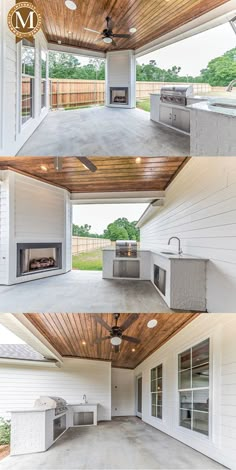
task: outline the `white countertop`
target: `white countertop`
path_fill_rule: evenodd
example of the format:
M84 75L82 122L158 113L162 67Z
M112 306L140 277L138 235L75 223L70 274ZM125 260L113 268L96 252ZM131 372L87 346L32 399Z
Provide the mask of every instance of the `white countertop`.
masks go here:
M216 114L219 114L232 117L236 117L236 100L234 99L216 98L212 98L207 101L203 101L199 103L193 104L186 106L190 109L208 112ZM213 102L214 103L234 105L235 109L230 108L226 108L219 106L213 106Z
M30 409L24 409L12 410L9 412L14 413L26 413L39 412L43 412L48 411L53 409L54 411L54 408L34 408Z
M98 403L69 403L66 405L71 406L97 406L100 404Z
M137 250L137 253L146 252L147 252L161 256L168 259L181 260L189 260L204 261L208 261L208 259L206 258L197 257L195 256L183 253L179 255L178 253L171 254L167 254L160 251L146 250ZM127 260L132 261L137 260L140 258L136 257L137 258L131 257L115 257L115 260ZM116 250L113 248L109 247L110 248L104 248L103 251L113 251L115 254ZM168 251L172 251L171 248L169 250L166 248L165 250L163 247L163 251Z

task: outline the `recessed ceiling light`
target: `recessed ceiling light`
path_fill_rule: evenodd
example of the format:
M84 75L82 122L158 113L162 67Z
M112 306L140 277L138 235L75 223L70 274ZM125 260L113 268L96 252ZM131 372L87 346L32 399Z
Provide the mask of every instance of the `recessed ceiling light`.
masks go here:
M77 6L75 2L71 0L65 0L65 5L68 9L72 10L76 10L77 8Z
M135 348L134 349L133 347L132 352L135 352Z
M129 30L130 33L133 34L138 30L134 27L131 27Z
M40 165L41 170L45 172L49 171L48 170L47 166L45 165Z
M68 35L71 35L73 33L70 31L68 31Z
M112 43L112 39L109 37L105 37L104 39L103 37L103 42L108 43L106 44Z
M60 40L58 40L58 44L61 45L62 41Z
M83 339L82 344L85 345L86 345L86 343Z
M148 321L147 326L149 328L154 328L157 324L158 323L156 319L151 319L153 320Z
M141 163L141 157L137 157L135 160L137 164Z
M120 337L112 337L110 341L113 346L117 346L121 344L122 341Z

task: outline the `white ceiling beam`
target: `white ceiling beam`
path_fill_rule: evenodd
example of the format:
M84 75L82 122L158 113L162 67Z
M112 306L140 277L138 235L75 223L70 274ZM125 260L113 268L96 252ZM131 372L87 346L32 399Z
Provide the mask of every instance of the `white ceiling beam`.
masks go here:
M205 31L213 28L222 24L229 22L236 14L236 0L231 0L225 4L220 6L205 14L170 32L151 42L135 50L135 55L137 58L145 55L167 46L178 42L184 39L188 38Z
M0 316L0 323L30 346L45 357L49 359L55 359L58 363L62 364L63 360L62 356L56 350L44 337L25 316L24 314L17 314L5 313Z
M157 199L165 199L165 191L133 191L131 192L109 192L87 193L71 193L70 196L71 203L75 205L84 204L106 204L137 203L149 203Z
M83 56L93 58L99 58L103 59L107 56L104 52L95 50L91 50L80 48L75 46L71 46L63 44L51 43L49 41L48 45L48 49L55 52L60 52L69 53L75 55Z

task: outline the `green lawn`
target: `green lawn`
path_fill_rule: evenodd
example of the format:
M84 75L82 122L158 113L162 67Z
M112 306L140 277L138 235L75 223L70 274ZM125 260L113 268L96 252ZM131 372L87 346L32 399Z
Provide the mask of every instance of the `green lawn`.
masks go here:
M81 253L77 255L73 255L72 258L72 265L73 269L84 270L101 271L102 269L102 249L96 249L98 250L88 252L86 253Z
M137 101L136 104L137 108L139 108L145 111L151 112L150 111L150 100L149 98L141 101Z

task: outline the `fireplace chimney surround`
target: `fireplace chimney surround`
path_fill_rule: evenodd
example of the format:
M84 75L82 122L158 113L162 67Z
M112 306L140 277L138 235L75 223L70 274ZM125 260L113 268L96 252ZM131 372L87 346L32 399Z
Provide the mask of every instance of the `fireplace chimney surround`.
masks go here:
M62 243L17 243L17 258L16 273L17 277L20 277L48 271L62 269Z

